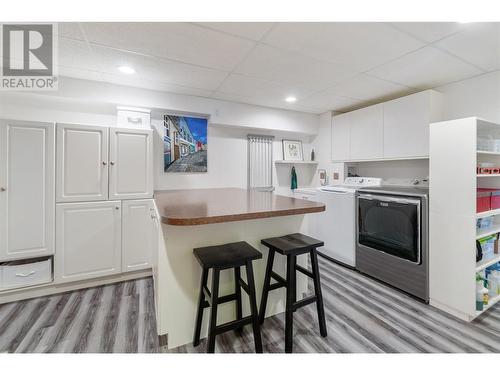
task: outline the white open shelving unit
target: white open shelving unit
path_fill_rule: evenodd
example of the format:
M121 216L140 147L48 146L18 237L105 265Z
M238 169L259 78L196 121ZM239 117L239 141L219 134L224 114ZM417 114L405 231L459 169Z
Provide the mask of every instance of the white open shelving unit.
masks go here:
M482 162L490 162L500 166L500 152L477 151L477 138L490 136L500 140L500 125L473 117L463 119L434 123L430 125L430 243L429 266L430 304L467 321L473 320L500 300L498 296L491 299L488 305L481 311L476 311L475 297L476 283L476 273L500 261L500 254L496 254L493 258L476 262L476 240L500 232L500 209L476 213L476 188L500 188L500 175L477 175L476 166ZM494 226L487 230L476 230L476 218L482 218L494 215Z

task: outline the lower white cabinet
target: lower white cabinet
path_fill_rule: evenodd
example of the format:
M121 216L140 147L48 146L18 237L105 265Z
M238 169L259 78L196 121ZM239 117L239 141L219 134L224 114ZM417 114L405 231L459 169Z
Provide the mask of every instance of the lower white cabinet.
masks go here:
M58 204L56 208L56 240L55 273L56 282L68 282L116 274L121 272L121 201L106 201L104 202L69 203Z
M156 211L154 207L154 201L150 199L132 200L122 201L122 272L134 271L142 269L151 268L153 252L157 243Z
M61 283L88 279L151 268L153 253L156 249L158 242L158 223L153 199L133 200L58 204L56 210L56 236L55 279L57 283Z

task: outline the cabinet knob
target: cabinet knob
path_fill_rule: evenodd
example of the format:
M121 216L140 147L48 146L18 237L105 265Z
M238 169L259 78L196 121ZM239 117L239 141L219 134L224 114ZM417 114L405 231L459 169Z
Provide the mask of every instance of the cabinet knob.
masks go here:
M121 208L118 206L116 206L115 209L118 210Z
M6 187L0 187L0 191L3 192L5 192L7 190Z
M102 165L106 166L108 164L106 163L108 162L104 161L103 160Z
M115 165L115 163L116 162L112 161L111 160L110 165Z

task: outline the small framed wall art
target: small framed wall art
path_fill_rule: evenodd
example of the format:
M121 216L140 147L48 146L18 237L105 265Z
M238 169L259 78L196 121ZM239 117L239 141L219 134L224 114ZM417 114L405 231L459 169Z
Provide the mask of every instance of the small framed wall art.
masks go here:
M283 150L283 160L288 161L303 161L303 154L302 143L301 141L291 140L282 140Z

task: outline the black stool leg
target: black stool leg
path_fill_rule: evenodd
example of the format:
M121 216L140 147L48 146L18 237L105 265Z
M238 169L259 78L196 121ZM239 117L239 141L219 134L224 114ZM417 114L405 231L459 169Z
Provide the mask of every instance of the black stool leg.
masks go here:
M218 302L219 283L220 269L213 269L212 281L211 298L211 308L209 329L208 340L208 346L207 353L214 353L215 349L216 328L217 324L217 312Z
M260 328L259 319L256 300L256 294L253 270L252 261L246 262L246 267L247 281L249 289L249 295L251 311L252 319L253 332L254 336L255 348L256 353L263 353Z
M201 329L202 324L203 314L206 302L203 290L205 286L207 286L208 273L208 269L203 269L202 272L200 291L198 303L198 307L197 311L195 329L193 343L195 347L199 345Z
M321 288L319 271L317 255L316 248L310 251L312 267L313 278L314 282L315 294L317 298L317 303L316 301L320 331L321 337L327 337L327 331L325 317Z
M234 267L235 288L236 302L236 319L241 321L242 317L242 303L241 286L240 282L241 276L240 267L236 267L235 269ZM243 327L241 327L236 329L236 332L242 333Z
M275 251L270 248L268 252L268 256L265 275L261 300L260 309L260 313L259 318L260 324L263 324L265 317L268 296L269 292L269 288L271 280L271 275L273 267L274 257Z
M293 306L296 301L296 255L287 255L287 277L286 300L285 327L285 353L292 353L293 345Z

